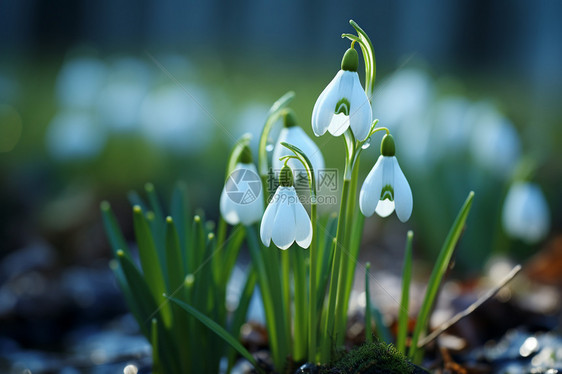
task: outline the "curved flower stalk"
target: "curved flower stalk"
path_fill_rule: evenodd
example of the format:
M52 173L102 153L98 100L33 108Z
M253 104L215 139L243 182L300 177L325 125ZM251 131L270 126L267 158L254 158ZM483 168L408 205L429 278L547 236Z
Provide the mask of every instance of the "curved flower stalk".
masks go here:
M341 69L320 95L317 100L313 109L312 118L312 127L316 136L322 136L327 130L334 136L339 136L345 133L350 126L354 136L357 140L365 140L369 135L372 119L372 112L369 100L361 85L357 71L358 65L358 55L352 43L352 47L347 50L343 57L341 65Z
M365 216L369 217L375 212L382 217L387 217L395 210L400 221L405 222L410 218L413 206L413 199L411 189L401 169L395 156L395 146L394 141L391 135L388 134L383 137L381 144L381 155L366 178L360 192L359 203L361 211Z
M293 111L289 109L285 109L282 114L284 127L281 131L273 152L272 161L273 170L278 175L284 164L280 159L293 153L281 143L291 144L297 147L307 156L310 161L315 172L316 181L319 180L318 175L324 168L324 159L320 150L316 144L311 140L301 127L297 126L295 116ZM295 184L300 176L304 176L308 181L307 175L307 171L299 160L291 158L286 163L291 169L295 178Z
M235 225L239 223L246 225L250 225L260 220L264 207L264 202L261 196L262 190L262 183L255 166L252 162L251 152L248 146L244 145L238 159L238 163L235 165L234 170L230 172L220 196L220 209L221 215L225 221L231 225Z
M293 185L293 176L290 167L286 165L281 171L279 179L280 185L267 208L263 216L260 228L260 236L262 241L265 246L270 246L271 240L279 248L284 250L288 248L295 242L302 248L308 248L312 240L312 226L311 221L306 211L299 198Z
M529 244L533 244L543 239L548 233L550 226L550 216L548 206L543 194L539 186L533 183L524 181L517 181L510 186L504 204L502 212L502 220L503 228L509 236L523 240Z

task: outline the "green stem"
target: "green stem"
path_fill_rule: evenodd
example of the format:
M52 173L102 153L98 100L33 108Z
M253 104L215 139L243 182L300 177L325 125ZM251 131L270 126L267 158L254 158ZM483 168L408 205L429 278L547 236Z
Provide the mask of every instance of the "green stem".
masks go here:
M399 317L397 339L397 349L405 355L406 338L408 329L408 324L409 294L411 277L412 267L412 248L413 232L409 231L407 235L407 239L405 255L402 273L402 294L399 312Z
M342 242L345 230L345 221L348 193L351 181L348 179L344 179L343 182L340 210L336 234L336 241L337 243L334 249L334 259L331 272L329 292L329 298L326 322L324 329L324 338L325 336L324 346L322 354L323 358L322 362L329 362L333 343L335 343L336 335L334 321L337 297L337 291L342 253Z
M275 367L280 373L283 370L288 350L288 344L284 326L285 324L283 317L284 310L282 302L274 302L278 300L282 300L280 282L275 282L275 277L279 281L279 277L272 276L271 269L277 269L280 267L272 267L277 264L272 259L271 253L272 249L264 248L259 244L258 234L253 226L246 226L248 247L249 247L253 266L255 266L258 274L258 281L265 311L270 344Z
M344 229L344 236L341 242L344 250L348 252L342 259L340 266L340 272L338 282L338 290L336 316L336 331L345 331L347 320L348 299L350 294L349 290L352 286L352 282L354 274L356 258L356 254L354 250L350 245L351 239L351 233L358 222L354 218L356 202L356 197L359 163L359 159L354 157L355 161L352 165L351 181L348 196L346 211L346 226ZM345 334L338 335L337 344L342 345L344 341ZM361 227L364 222L360 220Z
M305 250L299 248L295 248L290 252L293 262L294 290L294 309L295 313L294 318L294 344L293 357L294 361L301 361L306 357L307 341L307 322L308 320L306 314L307 293L306 282L306 270L304 260Z
M310 246L309 275L309 331L308 340L309 344L308 351L308 361L314 363L316 362L316 349L317 327L317 286L316 282L317 276L317 254L318 250L317 233L317 205L315 201L311 205L311 220L313 231L312 241Z

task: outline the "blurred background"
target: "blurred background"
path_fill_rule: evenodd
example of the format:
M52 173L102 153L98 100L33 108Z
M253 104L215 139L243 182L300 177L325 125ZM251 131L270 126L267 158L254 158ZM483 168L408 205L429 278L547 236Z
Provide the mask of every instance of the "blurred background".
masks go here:
M339 68L341 57L350 44L339 35L354 31L347 21L354 19L371 37L377 57L377 79L372 113L395 134L399 162L409 180L414 196L414 217L404 226L395 219L367 218L363 250L377 268L376 251L390 251L392 265L400 269L405 232L412 228L416 233L415 251L421 260L433 261L457 212L471 189L477 196L455 261L457 276L469 278L487 272L490 257L535 264L534 272L545 283L560 285L562 265L562 194L558 191L562 185L562 26L560 1L353 1L204 1L0 1L0 319L3 352L18 352L19 346L56 350L83 343L88 330L76 334L76 326L103 321L126 310L107 266L110 253L99 215L99 201L110 200L128 237L132 238L128 191L143 189L145 182L153 182L166 204L175 182L186 181L194 207L204 209L209 219L218 218L218 198L222 187L228 149L242 133L251 132L257 139L271 103L291 89L297 93L292 105L303 128L311 137L310 118L317 97ZM328 167L342 167L343 141L327 136L315 139L323 151ZM366 176L378 156L379 137L362 156L362 176ZM511 188L522 180L531 182L530 192L515 194L511 208L505 201ZM337 207L324 206L324 213Z

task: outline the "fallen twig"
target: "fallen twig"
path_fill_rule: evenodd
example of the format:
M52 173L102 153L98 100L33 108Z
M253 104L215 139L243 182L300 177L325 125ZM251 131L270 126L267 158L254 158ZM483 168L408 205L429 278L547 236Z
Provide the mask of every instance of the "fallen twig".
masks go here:
M521 265L516 265L502 280L499 285L491 289L483 295L466 309L460 312L444 323L426 337L420 340L418 347L421 348L433 341L446 330L459 321L470 314L488 300L495 296L499 291L502 288L516 276L521 270Z

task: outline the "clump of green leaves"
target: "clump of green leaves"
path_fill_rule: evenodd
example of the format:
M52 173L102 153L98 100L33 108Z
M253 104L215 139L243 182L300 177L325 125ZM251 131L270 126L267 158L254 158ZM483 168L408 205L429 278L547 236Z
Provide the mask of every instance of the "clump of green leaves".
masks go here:
M163 208L151 183L145 187L148 203L136 193L131 193L129 197L132 205L134 228L139 261L137 266L135 253L129 248L108 202L102 202L101 207L105 229L115 257L111 266L131 312L136 319L144 336L150 341L153 347L153 373L218 372L220 359L227 355L230 368L234 362L238 352L255 365L255 360L236 339L244 321L256 281L255 272L250 268L237 308L227 325L226 287L236 261L245 233L242 229L233 231L226 239L224 222L219 222L216 233L213 224L207 223L202 215L191 216L185 185L179 185L173 193L169 216L164 217Z

